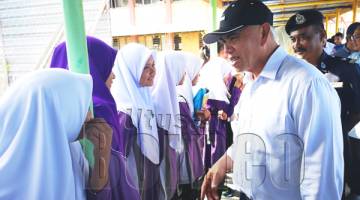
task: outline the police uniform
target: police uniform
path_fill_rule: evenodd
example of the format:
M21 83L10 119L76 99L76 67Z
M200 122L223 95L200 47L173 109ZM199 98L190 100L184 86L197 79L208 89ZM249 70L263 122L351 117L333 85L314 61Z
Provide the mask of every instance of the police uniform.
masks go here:
M340 58L330 56L323 52L320 63L317 67L329 80L337 91L341 101L341 116L343 132L344 146L344 159L347 172L346 171L345 177L351 188L351 192L360 195L360 174L359 170L360 164L360 140L348 136L349 131L359 122L360 110L360 84L359 65L345 61Z
M336 90L341 100L341 116L343 133L344 145L345 176L345 181L350 185L352 193L356 193L360 194L360 174L359 170L360 164L360 140L349 138L348 133L356 124L360 119L360 69L358 65L338 57L333 57L327 54L323 51L319 63L316 67L326 76ZM313 10L304 10L299 12L290 18L285 27L286 32L290 35L291 32L311 25L319 25L323 26L323 16L319 11Z
M360 78L359 67L357 64L351 63L342 59L337 57L332 57L324 52L321 56L320 63L317 67L328 79L332 84L336 90L340 98L341 102L342 111L341 115L344 135L346 134L353 128L355 124L359 121L358 116L360 112Z

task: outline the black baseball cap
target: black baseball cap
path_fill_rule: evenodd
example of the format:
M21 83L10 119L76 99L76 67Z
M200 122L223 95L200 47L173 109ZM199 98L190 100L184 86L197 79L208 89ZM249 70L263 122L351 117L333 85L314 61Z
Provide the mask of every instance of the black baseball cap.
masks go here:
M260 25L266 23L273 25L273 14L266 5L259 0L240 0L231 3L225 10L222 15L220 23L220 27L219 29L205 35L203 39L205 43L210 44L218 41L222 37L232 32L243 28L248 25Z
M303 10L298 12L294 15L290 17L285 26L285 29L288 35L292 34L290 33L304 27L306 27L312 25L318 25L324 28L323 21L324 17L322 13L320 11L312 9L308 9L310 10Z

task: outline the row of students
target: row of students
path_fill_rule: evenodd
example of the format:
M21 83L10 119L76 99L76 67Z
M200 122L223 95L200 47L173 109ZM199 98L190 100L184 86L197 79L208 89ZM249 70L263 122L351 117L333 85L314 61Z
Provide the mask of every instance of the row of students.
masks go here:
M192 91L200 72L201 60L189 53L171 51L156 53L139 44L129 44L117 51L98 39L91 37L87 37L88 54L91 77L70 72L67 60L66 44L62 43L55 48L50 67L63 69L49 69L33 73L20 81L11 88L1 101L0 108L1 121L4 125L0 130L0 157L1 161L0 172L2 178L0 199L23 199L29 197L44 199L64 198L65 199L171 199L175 198L186 199L197 198L193 185L204 173L203 150L205 137L203 132L193 123L196 116L193 100L196 93ZM83 126L91 99L93 104L94 118ZM216 87L207 86L203 79L201 87L208 87L211 92L209 99L218 92ZM7 184L21 171L20 185ZM212 79L211 75L204 72L218 69L208 67L201 71L205 77ZM222 74L219 82L213 81L214 84L219 83L226 88ZM29 167L25 170L19 169L27 162ZM215 116L210 118L216 123L219 118ZM34 185L26 189L22 189L26 185ZM15 116L21 116L17 121Z

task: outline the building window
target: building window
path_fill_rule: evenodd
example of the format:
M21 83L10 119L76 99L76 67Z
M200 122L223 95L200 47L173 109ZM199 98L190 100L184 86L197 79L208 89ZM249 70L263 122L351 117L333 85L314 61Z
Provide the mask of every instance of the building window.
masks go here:
M136 4L138 4L142 5L156 3L160 1L164 1L162 0L136 0Z
M153 49L160 50L161 50L160 45L161 45L161 41L160 37L156 35L156 37L155 35L152 39L153 47Z
M203 37L205 33L203 32L199 32L199 49L201 49L204 45L203 41Z
M110 4L111 8L122 7L124 7L128 5L128 0L110 0Z
M119 49L120 49L120 42L117 38L113 38L112 45L114 48Z
M181 38L177 33L174 37L174 47L176 48L174 48L176 51L180 51L181 49Z

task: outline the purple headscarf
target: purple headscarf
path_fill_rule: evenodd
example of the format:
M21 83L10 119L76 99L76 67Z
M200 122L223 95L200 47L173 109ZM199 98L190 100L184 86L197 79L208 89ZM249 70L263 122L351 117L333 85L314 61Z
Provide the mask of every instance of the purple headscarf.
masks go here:
M98 39L93 37L87 36L87 43L90 72L93 79L93 91L92 96L94 107L94 113L95 117L99 117L104 118L109 125L113 128L113 141L121 142L121 140L117 140L115 137L119 137L119 130L117 120L117 114L116 105L112 95L111 94L105 83L109 76L112 70L114 62L116 57L117 51L102 41ZM52 68L61 68L68 69L68 65L67 56L66 45L64 41L55 48L50 66ZM122 144L112 144L113 148L117 149L116 147Z

